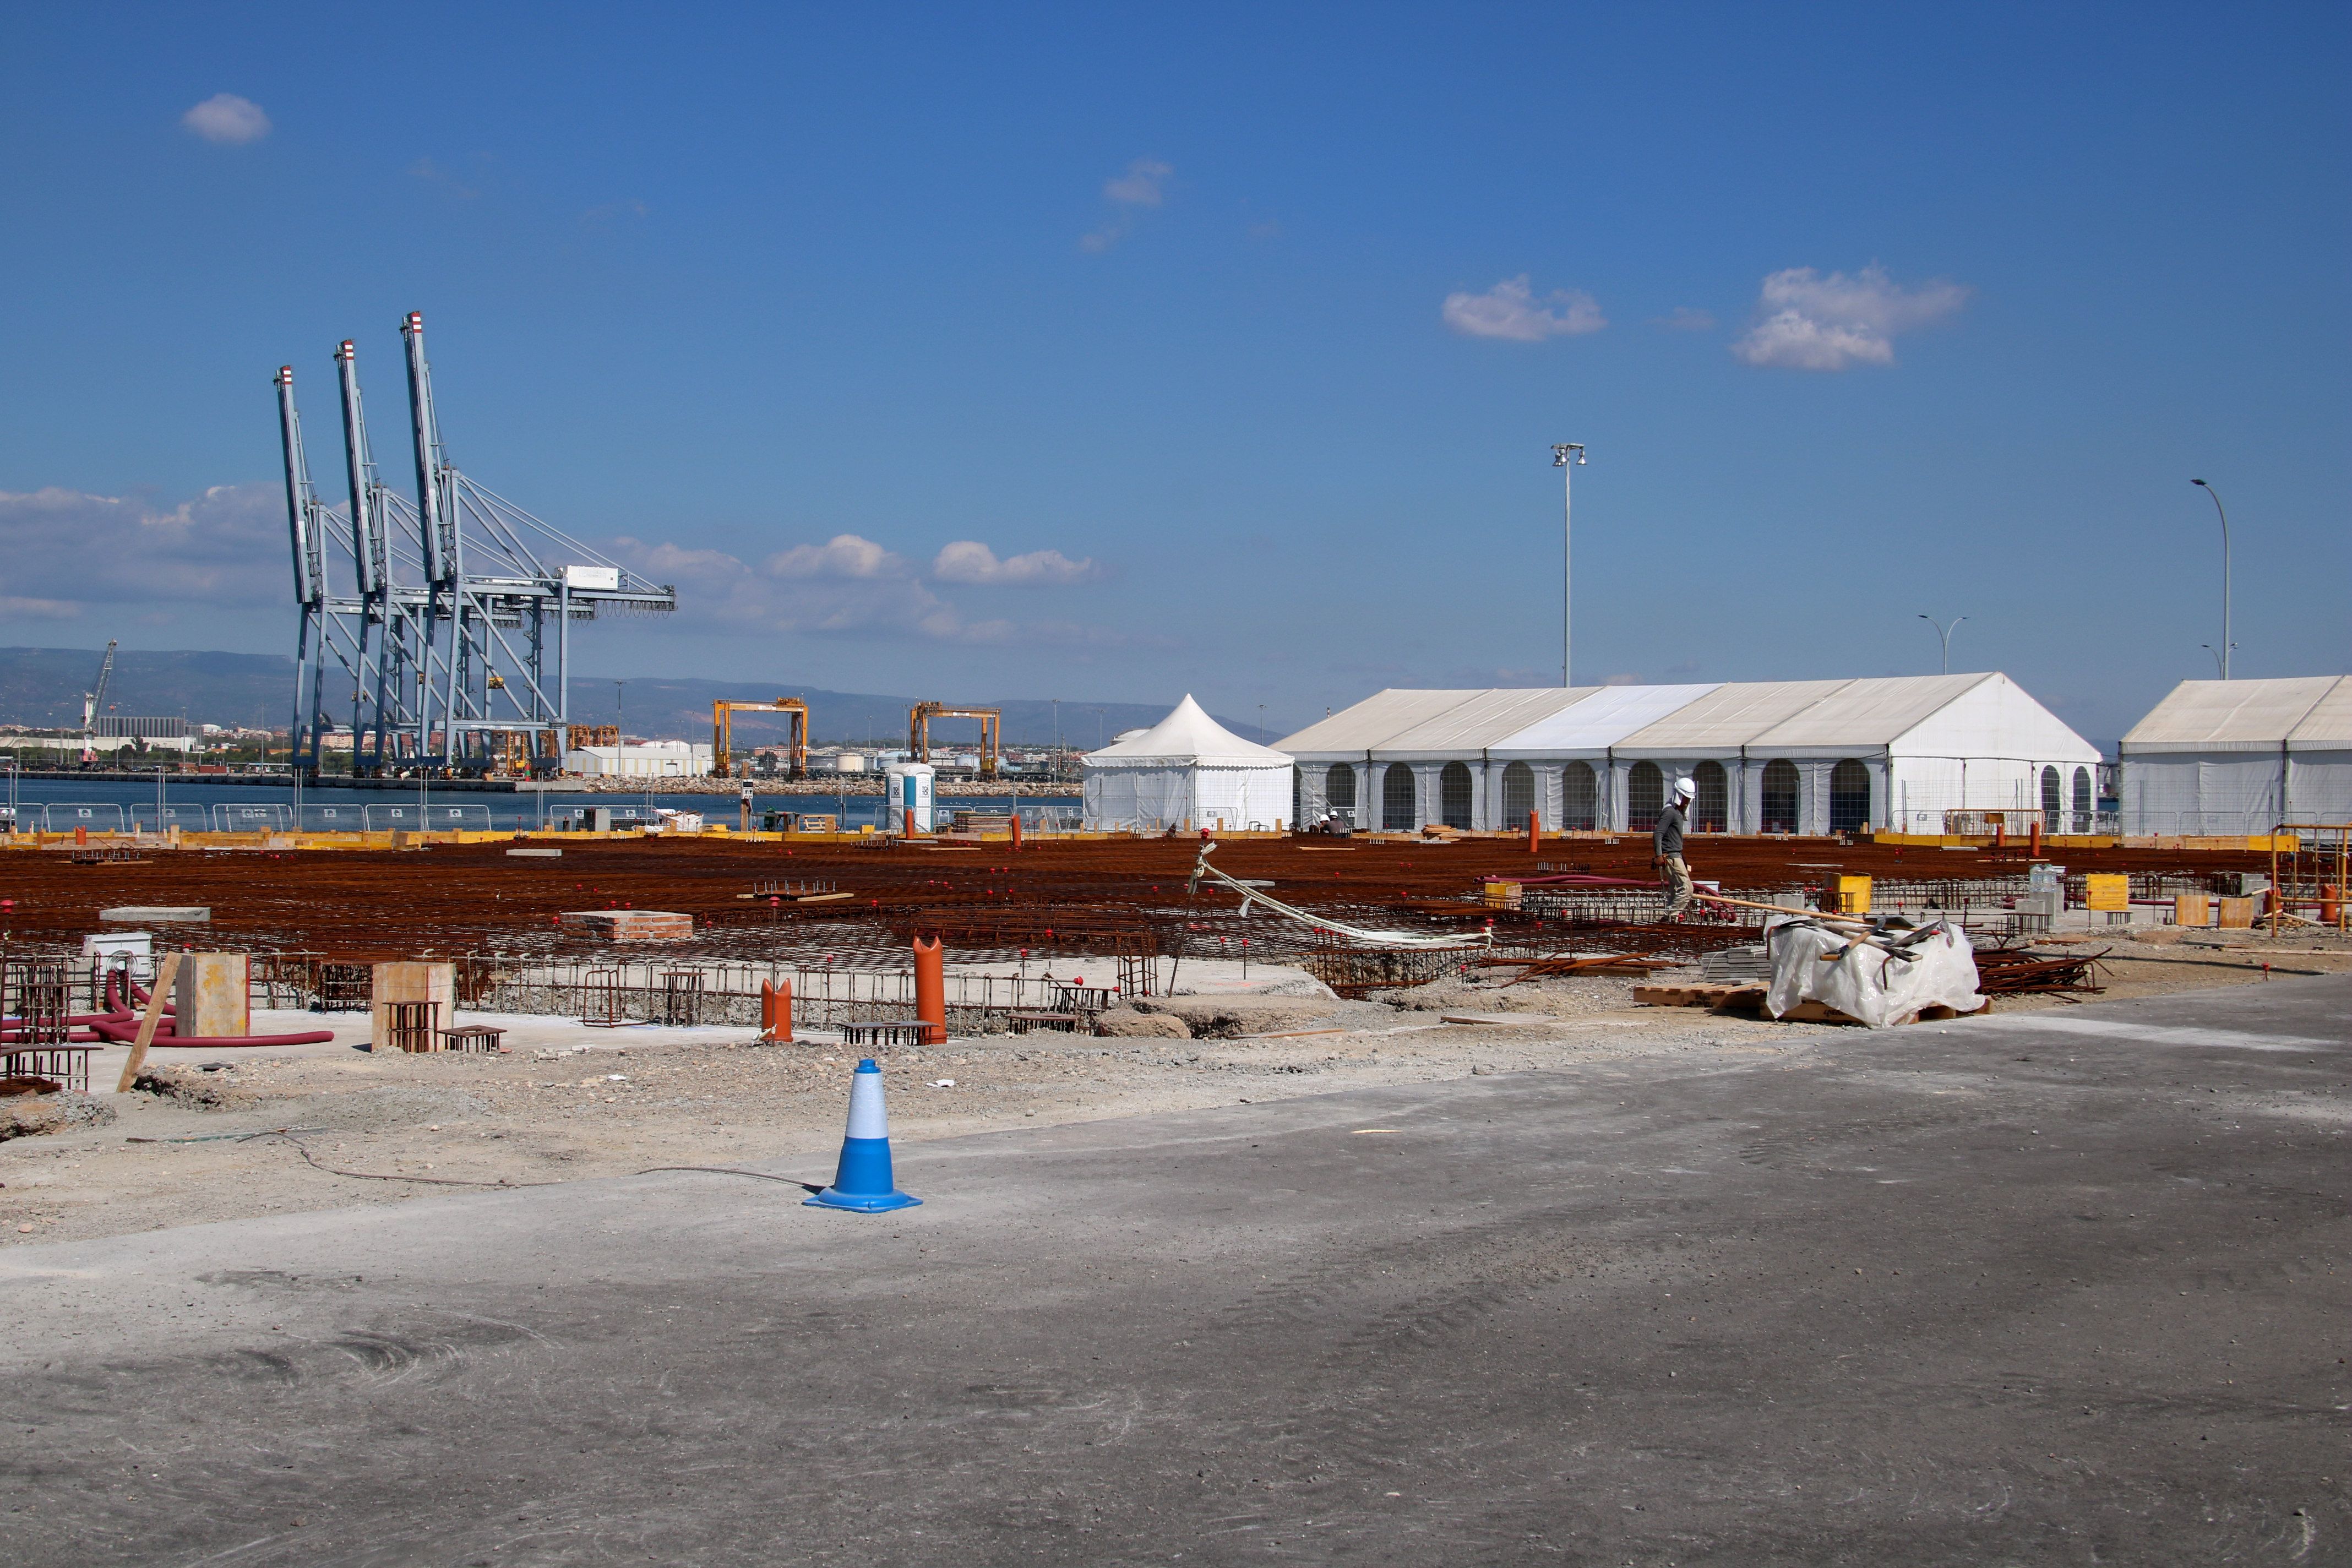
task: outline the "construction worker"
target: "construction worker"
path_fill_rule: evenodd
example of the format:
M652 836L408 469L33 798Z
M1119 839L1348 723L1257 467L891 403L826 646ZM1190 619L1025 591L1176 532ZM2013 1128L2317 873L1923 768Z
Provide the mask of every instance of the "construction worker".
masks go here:
M1675 781L1672 800L1658 816L1654 832L1654 862L1669 898L1662 919L1677 921L1693 898L1693 884L1684 854L1684 836L1688 825L1687 810L1696 795L1695 782L1685 776Z

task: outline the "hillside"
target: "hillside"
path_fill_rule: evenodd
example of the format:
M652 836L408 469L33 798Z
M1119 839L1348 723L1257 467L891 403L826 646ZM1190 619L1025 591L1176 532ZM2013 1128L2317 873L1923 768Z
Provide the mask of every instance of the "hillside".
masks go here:
M283 728L292 705L293 663L285 657L198 651L119 651L106 705L118 715L184 716L194 722ZM801 698L810 703L814 740L820 744L873 742L903 744L912 696L838 692L784 684L649 677L628 679L617 693L622 718L630 734L708 739L714 699ZM92 649L0 648L0 722L57 727L79 723L81 695L94 679L102 653ZM1182 694L1177 691L1159 704L1061 702L1059 730L1066 742L1088 749L1124 730L1156 723ZM940 697L1002 707L1006 744L1042 746L1055 736L1055 710L1051 701L941 693ZM581 677L572 682L572 716L577 722L611 723L615 716L616 684L610 679ZM741 743L757 744L782 734L781 722L739 714L735 726ZM940 720L933 722L934 743L968 744L979 729L972 721ZM1265 730L1220 717L1236 733L1263 742L1278 738Z

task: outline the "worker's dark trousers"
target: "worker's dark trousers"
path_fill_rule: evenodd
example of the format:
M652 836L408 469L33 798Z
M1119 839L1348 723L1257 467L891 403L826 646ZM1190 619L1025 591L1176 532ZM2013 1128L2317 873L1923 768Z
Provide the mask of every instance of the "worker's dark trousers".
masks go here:
M1671 856L1661 860L1668 900L1663 918L1670 921L1679 917L1693 897L1693 884L1685 859L1680 856Z

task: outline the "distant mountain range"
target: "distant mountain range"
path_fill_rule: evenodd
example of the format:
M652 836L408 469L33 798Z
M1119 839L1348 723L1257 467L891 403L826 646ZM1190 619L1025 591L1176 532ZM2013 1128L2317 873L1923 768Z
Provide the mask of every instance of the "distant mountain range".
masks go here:
M574 722L612 723L616 710L631 736L706 739L710 732L712 700L797 697L809 703L814 743L904 745L912 697L835 692L780 682L724 681L649 677L625 679L575 678L571 686ZM194 651L119 651L105 705L117 716L184 716L194 723L283 728L293 699L294 662L282 656ZM95 679L102 654L91 649L0 648L0 722L57 727L79 724L82 697ZM943 690L939 699L1001 708L1006 745L1045 745L1059 735L1065 743L1089 749L1122 731L1159 722L1183 693L1158 704L1060 702L1004 699ZM740 747L783 737L782 720L739 713L733 722ZM933 721L932 742L961 748L976 740L979 725L971 720ZM1265 743L1279 737L1262 728L1218 716L1234 733Z

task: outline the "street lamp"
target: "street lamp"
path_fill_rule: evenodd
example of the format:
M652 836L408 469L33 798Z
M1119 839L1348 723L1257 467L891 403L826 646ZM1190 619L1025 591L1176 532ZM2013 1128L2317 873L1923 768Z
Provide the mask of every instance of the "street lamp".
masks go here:
M1585 447L1581 443L1565 443L1553 445L1554 466L1563 470L1563 634L1562 687L1567 689L1571 684L1570 676L1572 644L1571 621L1572 602L1571 559L1572 468L1586 463Z
M1949 641L1952 631L1966 616L1958 616L1948 626L1936 622L1932 616L1921 612L1917 618L1927 619L1938 631L1942 646L1942 673L1949 674Z
M2203 649L2210 654L2216 658L2217 666L2217 673L2221 673L2221 679L2227 679L2221 653L2210 643L2200 645Z
M2192 479L2191 483L2204 489L2213 500L2220 517L2223 547L2223 639L2219 654L2222 681L2229 680L2230 651L2234 646L2231 638L2231 549L2226 510L2217 491L2203 479Z

